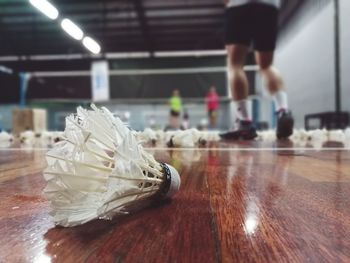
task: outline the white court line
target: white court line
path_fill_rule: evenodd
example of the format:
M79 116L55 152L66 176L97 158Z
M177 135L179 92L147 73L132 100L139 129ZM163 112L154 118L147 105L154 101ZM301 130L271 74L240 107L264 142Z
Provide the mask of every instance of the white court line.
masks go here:
M338 151L350 151L350 148L343 148L331 147L318 149L314 148L271 148L273 147L267 148L179 148L157 147L144 147L145 150L166 151L170 150L175 151L215 151L234 152L245 151L249 152L272 151L315 151L319 152ZM0 148L0 151L34 151L32 150L41 151L47 151L53 148Z
M51 149L53 148L10 148L0 147L0 151L25 151L29 152L34 150L39 151L46 151Z
M185 151L224 151L229 152L250 151L254 152L267 151L317 151L326 151L324 152L331 151L350 151L350 148L341 148L333 147L317 149L315 148L165 148L167 147L161 148L163 147L157 148L150 148L148 147L143 149L150 150L162 151L166 150Z

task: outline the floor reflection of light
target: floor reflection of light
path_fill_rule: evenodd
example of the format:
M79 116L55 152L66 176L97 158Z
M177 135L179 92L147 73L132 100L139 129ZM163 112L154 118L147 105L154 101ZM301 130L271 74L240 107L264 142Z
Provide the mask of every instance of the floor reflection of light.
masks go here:
M35 258L34 263L51 263L51 258L48 256L44 254L41 255Z
M258 223L256 219L254 218L256 217L249 217L245 220L244 227L245 233L249 235L254 233L257 227Z
M258 226L259 214L259 209L257 205L257 203L252 200L249 200L247 206L247 211L245 217L244 226L244 230L247 235L251 235L254 234Z

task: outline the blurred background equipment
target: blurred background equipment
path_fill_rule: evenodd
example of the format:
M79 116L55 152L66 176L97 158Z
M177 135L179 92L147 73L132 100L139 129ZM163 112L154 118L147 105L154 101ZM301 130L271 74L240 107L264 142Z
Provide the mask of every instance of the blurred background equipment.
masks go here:
M179 89L183 105L191 119L191 127L214 126L222 130L233 127L231 95L227 85L226 56L223 41L223 17L225 9L222 2L213 0L197 1L124 0L118 1L87 1L6 0L0 2L0 37L6 41L0 41L0 129L12 131L12 111L19 106L47 109L48 130L62 130L64 126L64 117L79 105L86 106L95 100L101 106L106 106L119 115L129 112L128 125L138 131L148 127L165 128L169 121L168 99L174 88ZM349 19L345 14L350 10L349 1L343 0L282 0L282 4L279 24L280 30L275 63L281 70L285 80L291 107L296 120L296 128L304 128L305 115L327 112L350 112L350 105L346 99L350 97L349 54L346 49L350 40ZM254 121L257 126L266 129L275 127L274 109L270 99L264 92L263 82L257 73L253 52L246 61ZM211 86L216 86L219 107L215 112L216 120L208 115L205 98ZM331 127L344 127L335 118Z
M42 109L29 108L19 109L21 108L17 108L15 109L14 109L12 114L13 118L12 127L12 133L16 135L18 135L22 132L29 130L34 131L34 133L39 134L42 132L47 130L47 114L46 110Z

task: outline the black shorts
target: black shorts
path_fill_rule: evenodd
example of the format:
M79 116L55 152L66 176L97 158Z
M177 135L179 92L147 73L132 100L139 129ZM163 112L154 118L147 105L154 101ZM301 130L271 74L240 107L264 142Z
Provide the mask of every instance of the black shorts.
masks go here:
M180 112L174 111L175 110L170 110L170 115L173 117L179 117L180 116Z
M247 46L253 45L253 48L258 51L274 51L276 44L278 25L278 10L276 7L264 4L258 4L247 4L227 9L225 15L225 40L226 44L241 44Z

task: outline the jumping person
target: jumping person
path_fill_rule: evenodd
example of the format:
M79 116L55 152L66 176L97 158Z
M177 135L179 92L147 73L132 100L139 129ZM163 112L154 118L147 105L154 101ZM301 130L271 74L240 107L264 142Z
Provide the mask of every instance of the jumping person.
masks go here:
M288 101L287 96L282 78L279 72L273 65L274 52L276 44L278 25L278 17L280 0L226 0L225 27L225 36L226 48L228 55L228 63L230 74L230 85L237 114L238 126L236 130L221 134L221 138L234 140L241 139L253 139L257 136L255 128L252 123L251 108L251 103L248 99L248 93L249 89L247 76L243 68L250 47L252 44L255 52L255 59L266 86L269 92L272 96L276 107L277 125L276 135L278 139L287 138L293 133L294 120L288 107Z

